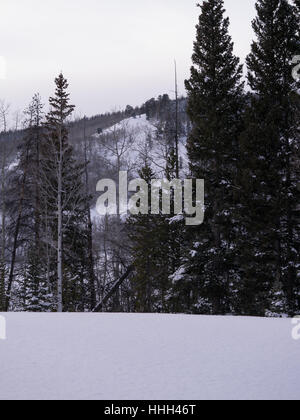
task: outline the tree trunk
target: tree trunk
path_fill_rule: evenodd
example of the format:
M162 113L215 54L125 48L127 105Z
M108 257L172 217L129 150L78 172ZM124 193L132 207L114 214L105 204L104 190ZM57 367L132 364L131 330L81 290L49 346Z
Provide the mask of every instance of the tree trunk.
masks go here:
M5 148L2 152L3 154L2 158L1 177L1 195L2 199L1 206L1 231L2 237L1 250L0 273L0 311L4 309L5 293L5 275L6 263L5 259L6 239L6 214L5 191L5 173L6 157Z
M60 131L60 140L59 138L60 146L59 144L60 149L58 165L58 198L57 202L58 222L58 229L57 256L58 260L57 261L57 274L58 278L57 291L57 310L59 313L63 312L63 293L62 289L63 283L63 266L62 268L63 260L62 262L63 256L63 251L62 246L63 248L62 233L62 219L63 215L62 208L62 167L63 161L62 163L63 155L62 134Z
M86 126L86 121L84 117L84 136L85 158L85 171L86 193L86 209L88 220L87 228L88 232L88 258L89 262L88 266L89 276L89 284L90 298L89 296L90 304L90 310L93 310L96 304L95 276L94 268L93 245L93 227L91 217L89 202L89 183L88 166L87 149Z
M129 276L132 272L134 268L134 266L130 266L125 273L115 284L112 288L110 292L97 304L93 311L94 312L100 312L102 311L103 307L112 296L118 291L120 287L123 283Z

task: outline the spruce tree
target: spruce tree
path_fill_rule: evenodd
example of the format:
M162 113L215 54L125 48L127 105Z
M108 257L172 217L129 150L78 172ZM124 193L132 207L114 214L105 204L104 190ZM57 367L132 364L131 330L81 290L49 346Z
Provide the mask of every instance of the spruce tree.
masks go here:
M38 304L45 280L43 267L45 260L45 249L42 240L41 205L41 188L40 184L41 178L41 170L40 166L41 158L41 145L43 137L43 117L44 119L43 106L39 94L35 94L29 106L25 111L27 131L20 148L20 154L19 167L22 173L26 171L26 185L24 193L23 217L25 221L22 228L23 241L26 250L25 267L24 272L28 274L30 278L25 278L26 290L26 294L31 297L27 303L26 310L38 311L42 311L42 305ZM50 290L48 290L47 295L49 297Z
M150 190L151 180L155 179L155 175L149 165L146 163L139 173L140 177L147 182L149 189L149 197L148 201L149 207L149 214L145 215L139 214L130 216L127 221L127 225L128 233L131 244L131 253L133 256L134 274L131 281L134 296L135 308L137 312L168 312L168 293L170 286L169 277L170 271L169 260L170 246L169 227L165 217L160 214L156 215L151 215L151 194Z
M26 254L26 249L30 247L34 248L38 256L41 256L42 248L40 240L40 226L39 222L40 212L39 203L40 175L39 170L40 148L40 144L42 136L42 130L43 106L38 94L33 97L29 106L25 111L25 119L24 124L23 137L18 148L18 163L12 174L10 181L10 189L8 195L8 204L10 211L10 224L9 229L12 233L13 239L9 271L6 292L6 308L8 309L10 303L11 293L15 280L15 274L17 255L18 250L22 246Z
M54 310L53 301L53 296L49 287L47 283L47 278L45 272L45 267L42 260L39 257L36 249L29 249L26 261L23 281L24 285L24 289L23 293L25 293L24 300L24 310L28 312L50 312Z
M291 63L296 50L298 25L296 10L287 0L258 0L256 5L257 13L253 26L257 39L252 45L252 50L247 59L249 84L253 93L251 98L246 117L246 129L241 138L241 159L238 179L241 193L240 220L240 236L239 249L241 273L240 298L238 310L245 314L256 315L264 315L277 298L271 291L284 290L288 302L286 310L290 313L294 313L296 305L295 299L297 295L297 269L299 250L299 229L295 212L299 201L299 192L296 185L297 179L296 167L299 139L297 132L299 125L299 104L293 88L294 82L292 78Z
M51 258L56 264L50 263L55 275L51 280L56 294L56 304L58 312L84 310L85 294L86 268L88 259L86 254L88 247L86 231L86 209L84 187L83 181L84 165L79 163L75 160L73 149L69 143L68 122L70 116L74 110L74 106L69 104L68 82L61 73L55 81L56 87L55 96L50 98L50 110L47 116L45 126L46 132L43 144L42 174L43 196L45 220L48 226L47 235L51 242L53 250Z
M197 27L197 36L194 44L193 65L190 79L185 82L188 95L188 113L193 126L188 142L188 151L192 177L205 180L205 200L206 214L204 224L199 228L189 229L191 242L185 270L190 289L191 303L197 312L202 312L201 303L205 300L205 309L212 313L221 314L230 310L230 288L235 276L235 222L233 218L235 203L235 194L234 189L239 155L238 144L238 136L241 129L241 117L243 109L243 95L242 68L237 57L233 53L233 43L229 34L229 19L224 16L224 2L220 0L206 0L200 7L201 13Z

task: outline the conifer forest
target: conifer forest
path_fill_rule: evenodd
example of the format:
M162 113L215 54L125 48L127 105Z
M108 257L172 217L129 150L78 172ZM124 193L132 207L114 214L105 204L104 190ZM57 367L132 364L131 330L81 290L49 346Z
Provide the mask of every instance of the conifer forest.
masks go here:
M73 85L66 70L53 76L51 98L40 95L37 79L26 109L15 114L13 104L2 98L0 105L0 312L106 312L283 317L300 315L300 64L300 0L256 0L256 18L252 22L254 34L245 63L236 55L228 17L222 0L204 0L195 11L200 16L189 51L192 59L184 94L178 91L178 73L169 75L176 90L124 108L93 116L77 115L72 92ZM204 180L204 221L197 225L187 225L184 214L177 214L172 193L169 214L160 209L154 214L111 212L101 216L96 208L100 195L96 184L102 179L111 179L120 188L119 173L128 173L128 182L137 179L145 181L149 187L149 206L153 199L150 190L152 180ZM118 211L122 203L118 198L116 206Z

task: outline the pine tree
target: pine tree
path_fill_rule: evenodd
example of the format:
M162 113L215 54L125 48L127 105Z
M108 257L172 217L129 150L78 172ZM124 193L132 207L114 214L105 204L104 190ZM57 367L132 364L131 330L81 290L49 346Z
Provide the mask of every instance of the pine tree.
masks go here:
M298 26L295 8L285 0L258 0L256 5L257 17L252 24L257 38L252 45L252 51L247 59L249 84L253 92L247 113L245 132L241 138L241 159L238 179L241 193L240 222L240 242L239 246L241 270L240 301L238 310L245 314L264 315L274 298L270 291L282 288L287 296L289 313L293 313L295 309L296 285L296 269L299 252L299 227L294 213L299 199L299 192L296 187L297 176L294 167L299 141L296 129L299 125L298 100L293 90L293 80L291 74L291 63L297 43Z
M42 260L38 256L36 249L29 249L26 261L23 280L24 284L24 288L23 293L25 293L24 300L24 310L28 312L50 312L54 309L53 304L53 295L46 281L45 268Z
M55 81L56 87L55 96L49 99L51 109L47 116L45 125L46 133L43 145L42 176L44 207L44 214L47 210L45 221L48 225L47 236L56 255L54 271L56 278L54 289L56 293L57 312L72 311L84 309L86 272L87 257L86 252L88 248L86 237L86 209L84 187L83 181L84 165L76 162L73 151L68 139L68 119L74 110L74 106L69 104L68 83L61 73Z
M26 120L27 132L20 147L20 154L19 167L22 171L26 171L26 181L25 196L23 208L23 217L28 228L22 228L23 242L27 251L24 270L26 277L24 281L26 292L26 310L33 311L43 311L43 309L50 307L51 302L49 286L46 294L48 301L42 302L42 295L45 295L45 286L46 278L44 269L45 255L45 248L42 239L41 200L41 188L40 184L41 176L41 145L43 137L43 106L39 94L35 94L31 103L25 112Z
M197 36L192 57L194 65L191 69L191 78L185 83L188 94L188 111L193 127L188 140L188 152L191 164L191 172L193 177L206 180L205 193L206 216L204 224L200 228L190 229L191 243L187 260L190 260L185 269L190 290L191 303L196 309L203 300L211 313L220 314L230 310L230 289L235 273L235 229L233 215L235 204L235 196L234 189L239 155L238 144L238 136L241 129L241 117L243 109L243 96L242 67L233 53L233 45L229 32L229 19L224 17L224 2L220 0L209 0L203 2L197 30Z
M131 283L134 296L135 306L135 310L139 312L168 312L168 293L170 286L169 278L170 270L168 257L169 251L169 229L165 217L160 214L156 215L151 215L151 195L150 190L151 180L156 178L151 168L146 163L139 173L140 177L147 182L149 189L149 197L148 201L149 207L149 215L131 215L127 221L127 227L132 249L131 253L133 256L134 274Z
M39 151L41 139L43 107L39 95L35 95L30 105L25 111L24 136L18 149L19 161L17 166L14 171L10 184L9 199L9 203L11 219L10 230L12 232L13 239L6 294L6 309L8 310L10 304L11 294L15 279L15 273L17 253L21 245L25 248L31 244L35 249L39 256L42 249L39 239L40 232L39 217L39 185L40 181L39 164Z

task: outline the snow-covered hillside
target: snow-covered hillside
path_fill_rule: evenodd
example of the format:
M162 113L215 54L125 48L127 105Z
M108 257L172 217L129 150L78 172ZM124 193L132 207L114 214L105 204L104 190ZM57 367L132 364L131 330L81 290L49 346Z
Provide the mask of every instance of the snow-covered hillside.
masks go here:
M300 351L300 341L294 341L291 336L292 326L290 319L268 319L163 315L111 314L20 314L7 314L7 341L0 341L0 399L182 399L300 399L299 357Z
M104 130L102 134L95 134L94 137L100 138L101 135L110 133L116 130L122 130L125 126L130 132L135 131L139 136L137 140L143 141L145 136L143 135L150 133L150 134L156 131L156 127L147 119L146 114L143 114L138 116L125 119L119 123L114 125L108 129Z
M119 123L105 130L100 134L94 134L93 136L96 140L95 146L95 151L104 156L107 163L116 169L118 157L121 164L121 169L130 171L133 176L137 176L139 171L144 165L146 160L157 176L165 177L166 158L169 154L169 147L163 134L160 130L162 129L158 121L154 120L149 121L145 114L138 116L125 119ZM182 175L188 170L188 162L186 150L186 136L181 136L179 143L179 153Z

